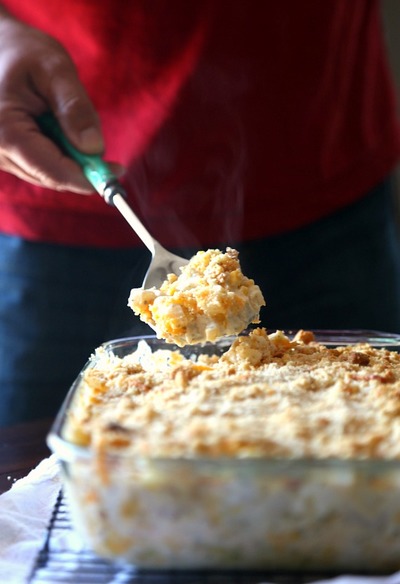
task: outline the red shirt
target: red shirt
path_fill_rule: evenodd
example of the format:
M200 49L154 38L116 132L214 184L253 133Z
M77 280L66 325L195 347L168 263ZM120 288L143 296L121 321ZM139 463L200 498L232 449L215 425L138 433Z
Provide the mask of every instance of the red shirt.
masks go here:
M123 0L5 0L4 5L19 18L57 37L71 54L81 78L100 115L107 147L105 158L123 163L129 170L124 180L132 206L154 235L166 246L205 246L272 235L301 227L359 199L396 166L400 145L395 102L382 42L379 3L375 0L270 0L136 0L130 3ZM87 196L41 189L0 171L0 231L38 241L109 247L142 245L120 215L97 195Z

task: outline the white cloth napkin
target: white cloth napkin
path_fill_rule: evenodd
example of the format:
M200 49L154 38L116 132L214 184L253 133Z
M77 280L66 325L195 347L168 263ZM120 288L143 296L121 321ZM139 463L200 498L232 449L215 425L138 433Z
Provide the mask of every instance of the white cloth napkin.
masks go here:
M8 492L4 493L0 496L0 583L13 584L25 584L32 572L37 555L44 543L47 533L47 529L61 485L59 469L55 456L53 455L44 460L32 471L25 477L17 481ZM314 584L400 584L400 572L388 577L342 576L327 580L315 582ZM83 547L83 543L79 539L75 533L71 531L54 542L56 549L77 550ZM115 581L113 577L109 582ZM262 584L274 584L263 582Z
M32 570L35 559L44 542L46 532L61 484L58 466L56 459L53 455L44 460L25 477L14 483L11 489L0 496L0 582L10 584L22 584L26 582Z

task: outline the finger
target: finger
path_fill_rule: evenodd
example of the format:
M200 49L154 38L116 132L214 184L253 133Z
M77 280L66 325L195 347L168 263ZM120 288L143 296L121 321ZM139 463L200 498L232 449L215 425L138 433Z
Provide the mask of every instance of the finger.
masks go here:
M70 192L75 192L79 194L91 194L90 191L86 191L83 189L75 189L75 187L70 187L70 185L61 185L58 183L54 183L49 177L45 176L45 177L38 174L31 174L31 168L28 173L23 167L19 166L11 159L0 157L2 171L9 173L33 185L59 191L67 190Z
M9 124L2 128L0 141L8 145L7 149L2 148L3 158L7 161L2 166L7 172L12 172L34 184L57 190L66 190L82 194L93 192L93 188L85 178L81 169L73 160L68 157L49 139L42 134L32 119L24 116L18 118L11 119ZM6 136L8 132L12 133L12 140Z
M2 171L9 173L33 185L58 191L67 191L82 195L94 194L92 189L91 191L89 186L87 189L84 187L81 188L71 184L62 185L59 183L53 182L51 178L37 174L30 174L30 168L28 173L20 166L19 166L12 160L0 157L0 161L2 166Z
M37 72L34 81L37 89L44 98L55 115L67 137L75 147L85 153L103 153L104 147L99 118L95 109L78 77L75 67L69 57L65 56L47 64Z

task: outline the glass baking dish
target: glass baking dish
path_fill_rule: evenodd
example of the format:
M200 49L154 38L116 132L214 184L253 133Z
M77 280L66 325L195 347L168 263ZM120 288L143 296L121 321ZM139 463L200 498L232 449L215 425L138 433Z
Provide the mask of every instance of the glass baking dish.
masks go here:
M82 373L95 363L91 358L74 383L48 437L48 444L61 463L62 474L74 524L90 548L103 557L144 568L200 568L329 571L353 571L389 573L400 569L400 460L372 460L231 458L219 459L205 458L157 459L110 454L99 457L88 448L73 445L62 436L66 418L79 390ZM316 339L327 345L336 346L366 342L376 347L399 350L400 335L371 331L315 331ZM122 357L134 351L143 338L154 349L172 347L154 337L137 337L111 341L103 345L106 351ZM189 355L200 352L223 352L231 345L231 338L215 345L178 349Z

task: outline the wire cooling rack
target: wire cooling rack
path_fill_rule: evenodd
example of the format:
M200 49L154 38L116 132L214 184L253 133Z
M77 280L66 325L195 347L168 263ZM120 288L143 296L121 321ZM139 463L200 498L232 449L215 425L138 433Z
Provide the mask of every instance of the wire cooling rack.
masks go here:
M28 584L189 584L303 584L314 582L319 579L328 579L335 575L319 574L279 574L270 572L225 570L221 571L207 570L138 570L133 567L122 567L117 564L105 561L84 548L74 531L71 523L67 501L60 490L47 530L45 541L38 555Z

